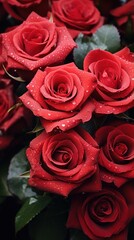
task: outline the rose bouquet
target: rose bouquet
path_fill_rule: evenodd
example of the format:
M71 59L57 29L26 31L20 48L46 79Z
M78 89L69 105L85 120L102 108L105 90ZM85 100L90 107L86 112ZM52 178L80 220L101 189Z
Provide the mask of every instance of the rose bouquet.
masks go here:
M8 1L0 0L0 82L0 196L0 205L2 233L6 239L53 240L134 240L133 226L134 222L134 120L133 116L134 104L134 1L92 0L62 0Z

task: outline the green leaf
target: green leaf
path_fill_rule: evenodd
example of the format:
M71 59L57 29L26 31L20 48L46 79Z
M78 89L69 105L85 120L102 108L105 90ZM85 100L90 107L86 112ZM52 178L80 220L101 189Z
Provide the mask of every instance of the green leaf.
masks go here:
M17 214L15 220L15 224L16 234L19 231L27 224L36 216L51 202L51 200L50 196L46 194L45 196L32 197L26 200L26 201L21 208Z
M74 48L73 53L73 57L75 62L77 66L81 69L83 68L83 62L84 58L89 51L90 50L91 50L89 43L90 41L90 37L84 36L81 32L76 39L75 41L77 45L77 48Z
M99 28L95 34L94 33L91 39L93 39L90 41L94 41L97 46L98 47L102 49L107 48L105 49L111 52L117 52L115 51L119 50L120 46L120 36L118 31L116 27L112 25L108 24L107 24L105 25L104 25L100 28Z
M29 185L28 187L28 179L26 178L21 177L21 173L22 174L27 171L28 171L30 167L29 166L28 160L26 159L25 150L26 149L22 149L20 152L15 155L12 159L9 167L8 178L8 184L10 192L15 195L20 199L22 200L28 197L36 196L37 195Z
M66 239L67 231L66 225L67 217L67 208L68 208L65 203L65 199L62 199L64 200L60 202L54 201L49 205L47 209L39 214L30 224L29 226L29 230L30 236L32 240L45 240L43 239L50 240L64 240Z
M73 52L73 56L75 64L81 69L83 69L83 61L88 52L89 52L92 50L99 48L99 49L106 50L113 53L120 49L120 36L116 27L112 25L108 24L104 25L97 31L91 37L83 35L84 34L79 34L75 41L76 41L77 44L77 48L74 48Z

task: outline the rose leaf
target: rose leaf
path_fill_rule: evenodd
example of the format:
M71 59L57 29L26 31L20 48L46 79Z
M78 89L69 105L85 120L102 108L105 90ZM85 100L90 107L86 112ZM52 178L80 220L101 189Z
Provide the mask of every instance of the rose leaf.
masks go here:
M104 25L100 28L92 35L90 45L94 44L94 47L98 48L112 52L112 53L118 51L120 48L120 36L118 31L116 27L110 24L105 24L107 25Z
M15 155L14 156L11 160L11 162L9 166L8 177L7 175L9 191L14 195L18 197L21 201L22 200L28 197L32 197L37 195L37 193L29 186L28 185L28 179L20 176L25 172L28 171L30 167L29 168L29 164L25 154L25 149L22 149L20 152Z
M49 195L47 194L44 195L46 196L40 196L32 197L28 198L22 206L20 210L18 212L15 219L15 226L16 234L19 231L26 225L36 216L51 202L51 199Z
M90 41L90 37L86 36L84 36L81 32L76 39L75 41L77 45L77 48L74 48L73 53L73 55L74 61L78 68L79 67L81 69L83 69L83 62L84 58L86 55L91 49L89 43Z
M58 240L63 240L67 239L67 230L66 226L67 216L68 211L67 210L68 207L66 203L65 199L64 199L60 201L56 199L54 199L49 206L45 209L35 218L30 222L29 226L29 230L30 236L32 240L44 240L44 235L45 237L45 239Z
M115 52L120 49L120 36L118 31L116 27L110 24L105 24L107 25L104 25L98 30L90 37L85 35L81 33L78 36L75 41L77 45L77 46L73 51L73 56L75 64L81 69L83 69L83 61L88 52L90 52L90 51L98 48L104 50L110 51L111 52Z

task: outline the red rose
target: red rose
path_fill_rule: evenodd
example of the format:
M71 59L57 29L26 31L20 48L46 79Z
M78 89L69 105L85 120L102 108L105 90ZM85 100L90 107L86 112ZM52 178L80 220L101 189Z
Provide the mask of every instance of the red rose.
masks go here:
M76 67L74 63L67 64L55 67L47 67L43 73L40 69L32 80L27 86L28 91L21 96L20 98L27 108L28 108L32 111L34 115L40 117L43 126L46 130L48 132L52 131L55 128L59 128L64 131L68 129L72 128L77 125L81 122L85 122L90 120L94 107L89 98L91 93L94 89L96 85L96 79L94 75L85 71L81 70Z
M17 99L14 93L13 85L12 85L10 80L6 79L0 79L0 150L2 150L8 147L12 142L15 138L15 136L20 136L24 131L30 127L31 121L31 114L27 109L22 106L18 107L15 109L11 111L7 111L11 108L17 103Z
M103 181L108 182L114 182L115 185L119 187L121 185L125 182L129 180L134 178L134 124L125 123L116 126L112 125L106 126L99 128L96 132L96 136L95 138L98 143L100 147L100 150L98 160L100 167L101 177Z
M46 16L49 9L49 1L47 0L27 0L23 1L17 0L0 0L0 2L2 2L5 9L12 17L16 19L21 21L27 18L29 14L33 11L34 11L41 16Z
M49 65L54 65L62 62L76 45L65 27L55 27L55 24L50 22L45 18L40 17L40 16L33 12L32 12L26 21L25 21L13 30L6 33L1 34L2 41L1 48L1 52L2 51L1 55L7 64L7 70L12 69L22 70L25 79L27 75L24 70L26 70L33 74L39 68L44 68Z
M102 240L106 239L113 240L126 240L127 236L128 224L132 219L134 215L134 185L130 183L130 184L125 185L123 189L120 189L120 192L113 188L104 188L103 190L96 193L89 194L79 195L74 196L73 199L70 210L67 222L67 227L80 229L92 240Z
M90 51L86 56L84 60L84 70L93 72L97 78L98 82L96 89L93 96L96 109L95 108L96 113L109 114L113 113L114 114L118 114L124 112L130 108L134 107L134 70L133 72L134 66L134 59L133 55L127 47L114 54L103 50L98 49Z
M52 6L52 11L53 19L57 26L66 26L68 30L73 38L77 37L78 34L82 32L84 34L92 34L102 25L104 21L100 14L100 13L93 3L93 1L86 0L80 1L82 0L69 0L63 1L65 0L60 0L58 1L53 1Z
M31 166L30 176L29 180L29 184L44 191L52 192L66 196L73 190L84 184L84 180L89 180L88 185L86 184L85 189L83 185L83 189L90 192L90 190L95 191L100 190L101 185L99 179L92 179L97 170L97 157L99 149L97 144L87 132L84 129L80 128L77 130L70 130L66 132L50 133L47 134L44 130L41 134L31 141L30 146L27 150L26 154Z
M121 6L116 8L112 10L111 10L110 14L114 16L116 20L118 25L121 26L127 23L129 20L130 18L132 25L132 30L134 33L134 0L131 0Z

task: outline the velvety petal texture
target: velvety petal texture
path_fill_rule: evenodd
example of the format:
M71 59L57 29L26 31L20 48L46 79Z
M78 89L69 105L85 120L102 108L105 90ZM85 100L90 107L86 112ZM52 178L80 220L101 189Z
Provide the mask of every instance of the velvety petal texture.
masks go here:
M3 58L3 62L7 63L6 70L12 69L19 70L23 70L23 75L27 78L25 71L26 70L33 74L40 68L44 69L46 66L58 64L64 61L67 56L76 45L72 38L65 27L56 27L54 23L50 22L49 20L38 15L33 11L28 17L26 21L25 21L13 30L10 31L1 35L2 40L1 47L1 57Z
M116 8L110 11L110 13L114 18L115 16L116 23L117 21L118 26L123 26L123 25L128 23L128 21L131 21L132 29L133 32L134 30L134 1L132 0L127 1L124 5L123 3L123 5Z
M41 134L31 141L30 145L26 152L27 157L31 166L29 184L34 187L38 188L42 190L59 194L66 196L73 190L84 184L84 181L90 179L89 184L89 189L93 182L93 178L94 174L96 174L98 166L97 165L97 158L99 150L97 144L87 132L81 128L64 132L56 133L46 133L44 130ZM99 187L94 184L94 191L99 190L101 185Z
M65 0L61 0L57 1L53 1L52 6L52 12L53 20L56 24L58 26L66 26L68 30L73 38L77 37L79 33L87 34L91 34L95 32L99 27L101 27L104 21L103 17L101 16L99 11L95 6L93 2L94 1L84 0L69 0L63 1Z
M128 223L132 220L133 216L134 206L134 195L131 196L134 189L134 183L128 183L123 186L120 191L110 187L105 187L100 191L96 193L89 194L77 195L73 197L72 202L69 213L68 219L66 224L68 228L75 228L80 229L87 235L89 239L96 240L102 240L106 239L113 240L127 240L127 227Z
M93 95L96 113L107 114L118 114L126 111L134 106L134 56L126 46L125 48L118 52L114 54L100 49L93 50L89 52L86 56L84 60L84 70L94 73L97 78L97 86L95 91Z
M25 20L32 11L34 11L41 16L46 16L48 11L50 7L49 5L49 1L47 0L5 0L0 0L3 4L3 6L8 13L14 18L20 21L21 21Z
M134 179L134 125L129 123L122 123L124 124L111 125L105 126L100 128L96 131L95 138L100 147L100 150L98 160L100 167L100 172L102 180L109 183L113 182L117 187L119 187L127 181L131 179Z
M31 112L23 106L19 106L16 108L10 111L9 111L16 103L17 105L18 100L17 96L15 96L13 84L12 85L11 80L7 79L0 79L0 151L7 148L12 142L15 138L17 135L18 137L20 136L22 132L26 131L26 129L28 130L32 122L32 119ZM21 131L20 129L21 127ZM19 139L18 140L19 143Z
M64 131L73 127L77 125L81 122L85 122L91 119L92 113L94 109L94 105L90 99L90 96L96 86L96 77L92 74L82 70L78 69L74 63L70 63L68 64L62 65L55 67L47 67L44 72L39 70L35 76L32 80L27 86L28 91L21 96L20 98L27 108L28 108L32 111L34 115L40 117L43 126L47 132L51 132L55 127Z

